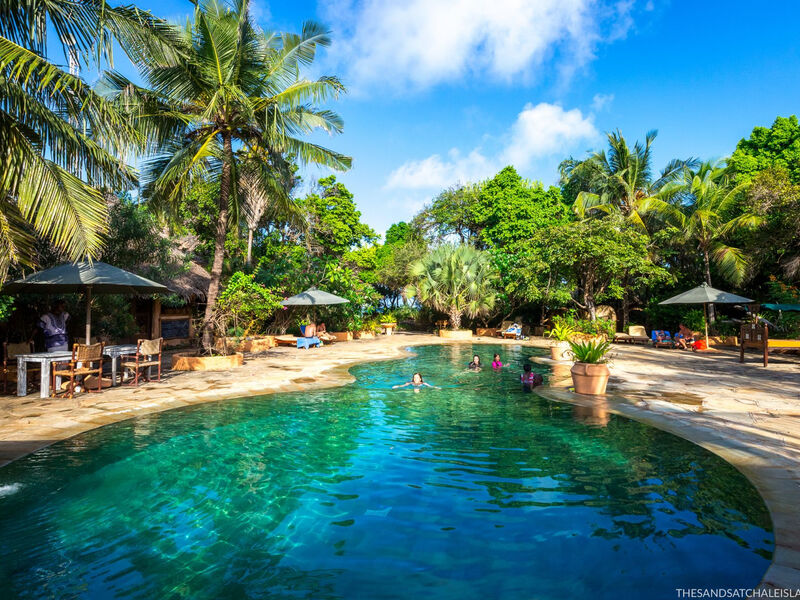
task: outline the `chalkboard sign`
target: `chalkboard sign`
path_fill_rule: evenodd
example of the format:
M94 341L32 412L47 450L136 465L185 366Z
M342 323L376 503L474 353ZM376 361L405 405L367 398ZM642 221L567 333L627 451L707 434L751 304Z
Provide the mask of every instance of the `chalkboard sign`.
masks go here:
M190 320L188 317L184 319L177 319L161 320L161 336L165 339L190 338Z

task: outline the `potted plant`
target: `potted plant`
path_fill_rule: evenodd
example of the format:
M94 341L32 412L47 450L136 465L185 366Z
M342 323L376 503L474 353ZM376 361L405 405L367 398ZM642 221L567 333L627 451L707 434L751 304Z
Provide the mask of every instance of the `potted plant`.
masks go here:
M380 326L384 335L392 335L393 331L397 326L396 319L392 313L388 313L380 316Z
M570 339L577 334L577 330L571 325L562 322L555 324L551 330L545 332L545 335L551 339L550 352L552 360L557 361L565 361L570 360Z
M609 372L606 355L612 346L609 341L590 340L586 341L569 342L570 350L575 362L571 369L571 374L576 392L581 394L596 395L605 393L609 377Z

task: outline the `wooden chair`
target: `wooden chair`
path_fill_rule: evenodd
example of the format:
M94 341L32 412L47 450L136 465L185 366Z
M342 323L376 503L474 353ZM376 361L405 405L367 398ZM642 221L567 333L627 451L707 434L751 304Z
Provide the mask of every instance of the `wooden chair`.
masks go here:
M6 395L10 376L13 376L13 379L16 383L17 371L17 363L16 359L18 355L33 353L34 349L33 342L9 343L4 341L3 346L3 360L2 365L3 387L3 393ZM38 367L30 367L26 370L29 373L41 371Z
M51 375L51 396L56 397L59 392L56 387L57 377L69 377L69 383L67 391L67 398L73 398L76 386L75 381L76 377L93 375L97 376L97 390L86 389L87 392L91 391L98 392L102 391L102 378L104 342L91 345L79 344L73 344L72 357L70 362L54 363Z
M148 370L147 381L150 381L149 371L150 367L157 366L158 370L157 382L161 380L163 338L151 339L153 340L143 339L137 340L137 350L135 355L127 355L122 357L122 365L123 369L131 369L134 373L134 380L130 385L138 386L140 373L140 369L145 368Z

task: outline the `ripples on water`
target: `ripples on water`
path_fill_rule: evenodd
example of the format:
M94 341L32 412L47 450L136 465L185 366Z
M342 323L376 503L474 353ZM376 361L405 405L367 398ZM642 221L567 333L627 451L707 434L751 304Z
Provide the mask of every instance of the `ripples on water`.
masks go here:
M356 366L354 385L315 393L276 395L203 405L136 419L80 435L0 469L0 596L27 598L453 598L676 598L675 588L755 586L766 569L774 546L768 514L756 490L731 466L695 445L644 425L588 409L550 402L518 389L519 374L532 349L475 346L487 363L496 349L512 367L501 371L465 372L472 350L468 344L417 349L414 358ZM390 390L417 370L443 390Z

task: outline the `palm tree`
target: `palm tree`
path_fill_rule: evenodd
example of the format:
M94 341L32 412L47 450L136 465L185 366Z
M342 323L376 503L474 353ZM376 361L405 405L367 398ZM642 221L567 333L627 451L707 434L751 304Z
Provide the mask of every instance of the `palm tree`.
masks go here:
M727 244L726 240L737 233L758 227L763 221L763 217L746 212L732 217L738 197L747 184L734 185L726 174L722 162L703 162L696 170L686 172L683 180L673 182L664 187L657 196L651 197L641 207L643 213L653 214L664 222L677 228L681 237L692 247L696 247L702 259L705 282L712 286L711 268L712 264L724 279L735 286L741 284L747 275L749 259L742 250ZM713 306L710 318L713 322Z
M295 179L290 164L281 157L272 158L262 153L260 154L250 154L243 159L239 173L238 187L240 195L240 209L247 232L246 266L252 266L252 249L254 234L266 216L277 217L301 229L307 225L305 215L300 206L288 195L295 184Z
M488 313L494 306L496 299L495 283L497 282L497 273L489 254L464 244L456 245L446 244L438 247L426 256L411 265L410 274L415 281L406 288L406 295L416 297L419 301L448 314L452 330L460 329L463 314L472 318Z
M145 44L165 54L170 44L163 22L132 7L112 8L103 0L0 0L0 146L3 150L0 157L0 282L5 278L11 265L33 266L36 235L44 237L70 259L99 256L106 224L106 203L99 187L116 188L133 186L137 175L123 160L140 139L108 102L93 92L76 73L81 63L111 61L111 44L115 39L132 58ZM68 60L72 73L66 72L48 60L48 51L59 48ZM48 34L57 36L57 44L48 44Z
M672 159L654 181L652 177L652 146L657 134L656 130L646 133L644 144L636 142L632 150L620 131L607 134L609 150L596 152L584 161L578 162L573 160L563 161L561 168L562 185L569 186L573 181L589 182L594 189L580 190L572 208L580 218L610 214L620 214L641 231L647 231L641 212L642 204L665 185L681 176L684 170L696 166L697 160L692 158L684 160Z
M214 253L205 315L207 323L213 314L222 274L225 242L231 214L237 214L239 197L236 146L248 152L259 148L274 157L290 155L305 163L316 163L342 170L349 168L352 159L298 137L320 129L331 134L342 132L342 120L332 111L314 107L346 90L336 77L324 76L314 81L300 78L299 69L312 64L318 47L330 45L329 33L316 23L305 23L300 34L262 32L252 23L247 0L235 0L229 8L216 0L207 0L196 4L194 22L179 30L181 58L162 54L150 56L139 64L141 75L149 89L137 87L117 73L107 73L104 79L105 94L124 107L139 130L152 141L144 167L143 193L158 209L175 211L193 182L219 181L218 213ZM211 329L204 326L203 347L211 347ZM270 181L263 181L263 187L270 189ZM266 168L257 172L266 176Z

